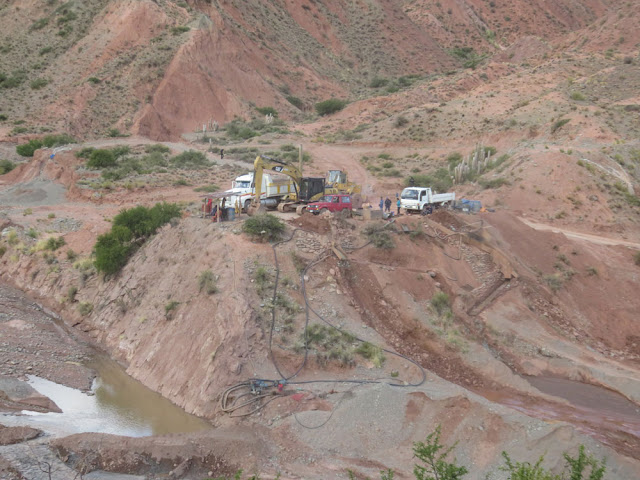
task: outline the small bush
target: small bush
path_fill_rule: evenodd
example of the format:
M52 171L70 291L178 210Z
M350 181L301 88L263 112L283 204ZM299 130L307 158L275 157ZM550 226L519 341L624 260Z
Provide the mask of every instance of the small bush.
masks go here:
M39 90L43 88L50 83L50 80L43 78L39 78L30 82L30 88L34 90Z
M345 100L335 99L330 99L315 104L315 109L318 114L322 116L332 114L341 110L349 103Z
M101 80L99 78L95 77L89 77L87 81L95 85L101 83Z
M201 273L198 278L199 291L201 292L204 290L208 295L212 294L217 293L218 289L217 290L216 280L214 275L212 271L208 269L202 272Z
M380 77L374 77L371 81L369 85L370 88L379 88L387 85L388 83L388 79Z
M633 255L635 265L636 265L640 266L640 251L636 252L634 255L634 257Z
M255 240L264 241L274 241L279 239L284 231L285 227L284 223L276 216L269 214L260 214L247 219L243 225L243 231Z
M74 303L75 301L78 290L78 288L74 286L70 286L67 293L67 299L69 303Z
M155 152L162 153L160 154L168 153L170 152L170 148L162 144L154 144L150 145L146 145L144 149L146 153L150 154Z
M279 117L278 116L278 113L276 109L272 107L268 106L266 107L257 107L256 109L260 114L265 115L271 115L275 118Z
M563 284L563 275L559 273L552 274L546 275L542 278L552 290L553 292L557 292L561 288Z
M52 251L55 251L66 244L66 243L65 239L61 236L59 237L50 237L46 240L45 249Z
M495 189L505 185L510 185L510 182L505 178L497 178L489 180L483 179L479 179L478 183L482 186L483 189Z
M117 166L116 157L111 150L103 149L93 150L90 154L89 159L86 163L86 166L90 168L97 169L107 168Z
M37 139L31 139L28 143L16 146L16 152L20 155L26 157L33 157L36 150L42 148L43 144L41 140Z
M193 150L189 150L173 157L169 161L172 165L178 168L191 169L197 169L205 167L209 165L209 162L206 157L204 153L197 151Z
M5 89L15 88L19 86L27 79L27 74L23 71L15 71L9 76L0 73L0 88L7 88Z
M583 101L585 100L585 96L582 93L578 92L573 92L570 97L572 100L577 101Z
M0 160L0 175L3 175L13 170L16 166L14 163L9 160L5 159L1 159L3 160Z
M570 122L571 119L560 119L554 123L551 129L551 133L553 134L554 133L565 125Z
M393 240L389 232L382 226L374 224L369 225L363 229L363 233L368 239L376 248L387 249L391 249L395 247Z
M171 31L173 35L179 35L186 32L190 31L190 27L186 26L176 26L171 28Z
M77 308L78 312L83 316L89 315L93 310L93 304L89 302L80 302Z
M403 115L399 115L394 122L394 127L399 128L403 127L404 126L409 123L409 120L405 117Z
M285 97L288 102L297 108L301 110L303 109L304 105L303 101L299 98L294 96L289 95Z
M113 138L118 137L122 137L127 136L118 130L120 129L114 128L110 128L107 133L108 136Z
M371 360L374 365L378 368L382 366L386 359L382 350L381 347L372 344L368 342L364 342L355 349L355 353L359 354L365 358Z
M174 311L180 304L180 302L173 300L172 300L165 305L165 318L168 320L172 319Z
M433 296L430 302L431 305L437 313L439 315L443 315L451 310L450 300L448 295L444 292L436 292Z
M88 159L93 151L96 149L92 147L85 147L75 153L76 158L81 158Z

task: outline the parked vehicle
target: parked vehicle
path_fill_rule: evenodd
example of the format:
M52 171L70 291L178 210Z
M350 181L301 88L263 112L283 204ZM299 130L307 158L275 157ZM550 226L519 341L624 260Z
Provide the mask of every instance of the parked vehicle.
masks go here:
M345 210L352 211L352 200L350 195L342 194L329 194L331 195L326 195L318 201L308 204L307 210L316 215L320 214L327 211L332 212L337 212Z
M405 209L408 213L412 211L419 211L424 215L431 212L435 208L446 205L455 201L455 192L441 194L437 194L427 187L408 187L403 190L401 194L401 208Z
M285 197L296 192L294 182L288 177L281 175L267 173L261 177L260 202L266 206L275 208L280 201ZM246 211L254 198L255 194L254 171L246 174L239 176L232 182L232 188L224 192L228 200L228 205L237 206Z

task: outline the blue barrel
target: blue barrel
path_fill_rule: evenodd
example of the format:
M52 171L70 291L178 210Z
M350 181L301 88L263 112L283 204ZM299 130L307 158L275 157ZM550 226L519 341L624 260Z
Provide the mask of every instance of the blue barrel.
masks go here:
M234 221L235 219L235 208L233 207L229 207L225 210L227 210L227 220L230 221Z

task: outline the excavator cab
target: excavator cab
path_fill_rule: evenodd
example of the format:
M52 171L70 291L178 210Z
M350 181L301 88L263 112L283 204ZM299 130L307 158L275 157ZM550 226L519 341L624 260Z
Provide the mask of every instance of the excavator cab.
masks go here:
M347 177L346 173L340 170L329 170L327 177L327 185L332 186L335 184L347 184Z
M325 179L320 177L303 177L298 194L298 201L304 203L309 202L318 198L324 196L325 188Z

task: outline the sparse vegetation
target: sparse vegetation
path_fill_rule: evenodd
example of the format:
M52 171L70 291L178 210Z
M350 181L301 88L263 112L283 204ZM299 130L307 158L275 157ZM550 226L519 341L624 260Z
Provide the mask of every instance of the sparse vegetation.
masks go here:
M284 223L277 217L271 214L261 214L248 218L243 225L243 231L255 240L262 241L274 241L279 239L284 231L285 227Z
M198 278L199 291L201 292L204 291L205 293L210 295L218 292L215 276L211 270L207 269L200 274Z
M448 295L444 292L437 292L432 296L430 303L438 315L442 316L450 313L451 309L450 300Z
M370 224L363 229L363 233L367 238L376 248L387 249L391 249L395 247L395 245L388 230L385 228L386 224Z
M104 149L98 149L90 152L89 159L86 163L87 168L100 169L105 168L112 167L116 165L116 157L112 150Z

